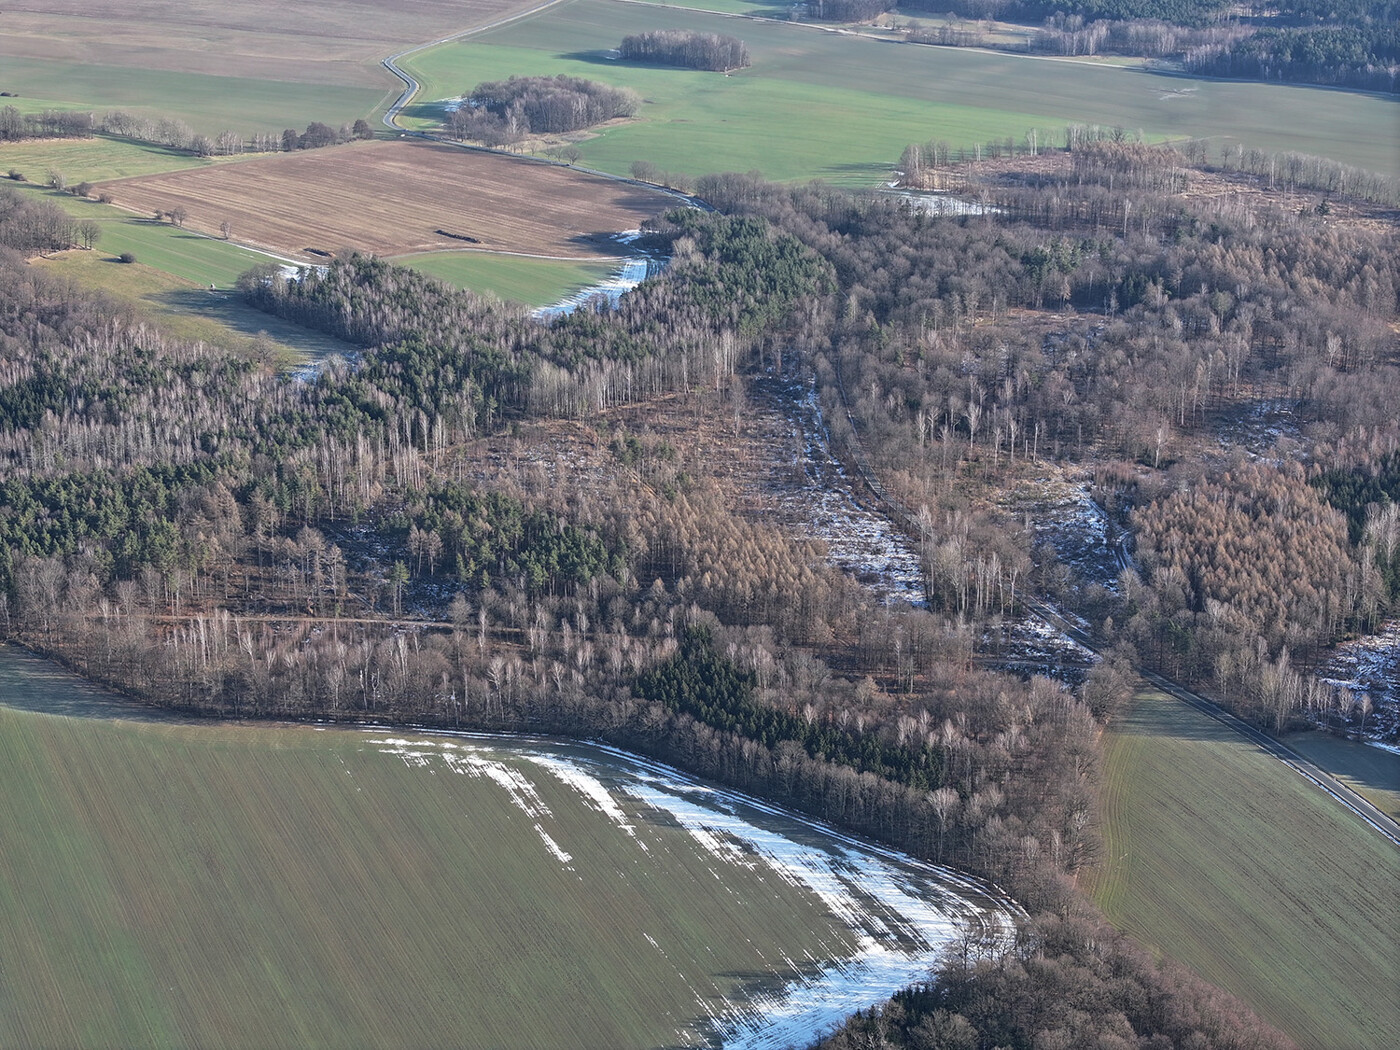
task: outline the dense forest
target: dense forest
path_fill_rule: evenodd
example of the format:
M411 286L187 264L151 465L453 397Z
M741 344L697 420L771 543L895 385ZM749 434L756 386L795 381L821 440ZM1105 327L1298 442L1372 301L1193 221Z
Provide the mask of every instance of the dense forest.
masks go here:
M180 343L6 254L0 261L0 631L153 703L218 715L387 720L592 736L659 758L999 883L1028 911L1023 937L996 957L948 959L934 987L912 989L835 1037L832 1045L1053 1045L1259 1047L1288 1045L1240 1006L1103 929L1072 881L1096 856L1098 737L1143 663L1207 686L1256 722L1283 726L1336 699L1311 686L1306 664L1334 639L1395 615L1399 253L1393 225L1345 221L1300 188L1284 208L1253 175L1208 173L1187 154L1073 134L1062 164L1008 177L958 168L982 214L934 216L900 197L716 175L697 187L718 212L676 211L649 223L648 240L673 261L614 308L544 322L363 255L294 274L255 269L239 285L250 304L362 348L303 383L203 346ZM927 608L880 605L863 585L827 564L824 547L753 511L734 475L737 442L752 385L772 376L812 393L838 452L919 543ZM1000 494L1059 466L1088 471L1116 529L1135 538L1133 560L1116 581L1085 580L1035 542L1030 522ZM1090 620L1110 654L1075 685L987 670L980 648L1031 591L1049 594ZM1285 404L1286 430L1224 441L1224 423ZM1237 179L1241 193L1182 195L1207 177Z

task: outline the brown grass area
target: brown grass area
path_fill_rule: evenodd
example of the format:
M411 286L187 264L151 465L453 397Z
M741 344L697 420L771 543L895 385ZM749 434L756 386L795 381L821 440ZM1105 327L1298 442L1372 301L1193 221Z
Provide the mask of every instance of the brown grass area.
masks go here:
M87 0L15 0L4 4L0 51L3 55L231 76L251 76L299 82L379 86L387 81L378 61L391 51L464 31L536 5L538 0L303 0L291 4L280 0L188 0L176 6L159 0L113 0L99 5Z
M106 183L102 187L122 207L149 214L183 207L188 228L216 235L227 220L237 241L310 261L323 257L307 249L330 253L351 249L389 256L423 251L470 248L579 259L611 251L605 235L634 228L672 204L668 196L556 166L428 142L376 141L273 156L238 163Z

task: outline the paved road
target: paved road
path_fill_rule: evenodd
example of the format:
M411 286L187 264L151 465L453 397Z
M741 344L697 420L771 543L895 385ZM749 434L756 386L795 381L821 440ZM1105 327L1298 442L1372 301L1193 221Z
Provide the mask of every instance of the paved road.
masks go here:
M563 162L506 154L499 150L443 138L429 133L405 129L397 121L398 116L420 90L421 84L399 64L399 60L414 53L451 41L462 40L535 14L563 1L547 0L537 5L483 25L402 50L382 60L382 65L404 84L404 89L383 117L383 124L402 135L443 143L466 150L506 156L514 160L563 166ZM668 195L680 202L707 212L715 211L704 199L670 188L574 164L569 166L575 171L616 182L636 186L651 192Z
M1382 811L1356 792L1297 752L1230 713L1215 703L1156 673L1139 668L1139 673L1155 687L1214 719L1243 736L1266 753L1282 761L1353 813L1396 846L1400 848L1400 823ZM1050 606L1033 599L1025 599L1026 604L1080 644L1093 651L1095 642L1079 627Z
M404 49L382 60L386 69L405 84L405 88L399 97L386 113L382 122L390 128L401 132L405 131L397 122L397 115L412 99L421 87L418 81L398 64L398 60L412 54L450 41L465 39L537 13L556 4L562 0L547 0L526 10L513 13L491 22Z

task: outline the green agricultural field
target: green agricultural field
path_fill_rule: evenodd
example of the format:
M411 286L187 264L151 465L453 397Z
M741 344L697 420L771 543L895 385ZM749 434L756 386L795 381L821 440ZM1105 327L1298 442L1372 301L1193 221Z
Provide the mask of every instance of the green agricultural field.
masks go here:
M50 107L94 109L98 114L114 108L184 120L196 131L211 135L227 129L246 135L256 132L279 132L288 127L304 128L311 120L336 125L367 116L397 94L386 73L384 89L293 82L251 77L220 76L133 67L95 65L26 58L5 58L3 72L5 89L18 92L20 98L2 100L29 111Z
M943 138L957 146L1024 136L1033 127L1058 139L1071 121L1142 130L1150 139L1206 137L1268 149L1316 153L1378 171L1400 171L1390 131L1400 110L1392 99L1341 91L1172 76L1135 69L908 44L767 21L744 20L703 12L593 0L575 0L512 25L414 54L403 62L423 84L418 103L404 115L405 126L431 127L442 114L436 102L459 95L481 81L517 74L572 74L635 88L646 99L637 120L603 130L581 144L584 165L624 173L636 159L686 174L755 169L777 180L819 177L846 184L871 185L883 176L909 142ZM603 56L630 31L684 27L741 36L749 46L754 66L730 75L618 63Z
M149 321L173 338L189 342L197 341L284 365L301 364L333 354L346 354L356 349L340 341L251 308L232 292L209 293L208 287L163 272L141 263L120 264L99 245L97 250L66 252L32 263L43 270L72 279L83 287L96 289L128 305L137 316Z
M1395 753L1318 731L1289 734L1283 742L1338 778L1377 807L1393 816L1400 818L1400 756Z
M404 257L394 260L451 284L480 293L488 293L530 306L544 306L557 302L582 288L602 280L617 268L616 262L573 262L468 252L447 252Z
M110 261L125 252L132 252L138 262L207 288L211 283L228 290L239 275L254 266L268 261L268 256L231 243L178 228L167 222L155 222L151 217L137 216L110 205L31 187L27 192L40 192L78 218L95 220L101 226L101 236L95 247L97 253Z
M364 733L294 728L157 724L65 717L0 707L0 928L6 965L0 972L0 1046L345 1047L349 1046L646 1047L676 1044L723 996L744 997L746 981L808 951L817 960L846 947L845 935L814 895L705 853L679 827L639 826L649 853L570 788L520 762L552 816L530 818L492 778L388 753ZM540 819L571 855L566 865L545 848Z
M69 185L164 172L207 165L215 162L157 145L98 135L88 139L64 139L30 140L13 143L0 143L0 175L16 169L33 182L44 183L49 170L56 170L65 177Z
M1303 1046L1323 1050L1391 1047L1400 1025L1400 1002L1394 994L1396 973L1400 971L1400 865L1395 848L1307 782L1217 722L1158 692L1143 692L1108 733L1105 778L1105 863L1093 891L1114 924L1244 999Z

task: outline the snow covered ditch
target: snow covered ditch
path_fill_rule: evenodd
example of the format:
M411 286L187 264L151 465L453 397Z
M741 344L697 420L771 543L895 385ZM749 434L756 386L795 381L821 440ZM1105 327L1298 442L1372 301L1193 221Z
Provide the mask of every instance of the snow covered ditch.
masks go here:
M682 1045L720 1045L727 1050L767 1050L809 1044L854 1012L880 1002L900 987L927 980L939 952L957 943L976 953L1010 943L1016 906L963 875L855 839L829 827L740 794L706 785L673 769L612 748L468 734L453 737L385 735L381 730L369 743L415 768L443 768L496 783L532 822L547 856L572 871L569 834L581 834L579 826L559 823L540 797L542 777L566 786L647 853L666 848L654 838L656 825L678 825L710 860L718 879L727 867L737 867L812 893L852 934L855 952L839 960L785 959L769 984L742 999L716 1004L696 993L697 1016L709 1019L697 1030L677 1030ZM664 960L668 946L646 930L642 933Z
M791 432L779 439L788 463L775 463L762 480L763 500L776 506L775 517L804 536L820 540L826 545L828 562L866 585L884 604L924 605L921 563L916 544L892 524L878 508L859 499L846 469L831 451L825 419L814 387L771 374L754 381L753 393L771 406L774 413L784 415Z
M665 268L666 260L646 255L637 254L623 258L617 269L602 281L579 290L554 304L535 310L531 316L539 320L549 320L575 311L581 308L610 308L616 306L622 295L636 287L648 278L659 273ZM623 246L634 244L641 236L641 230L632 230L614 235L613 239Z

